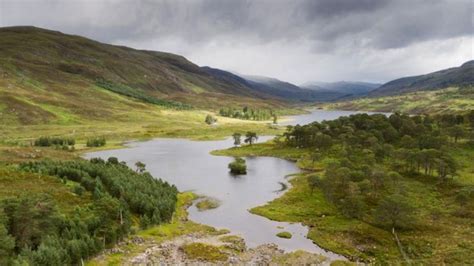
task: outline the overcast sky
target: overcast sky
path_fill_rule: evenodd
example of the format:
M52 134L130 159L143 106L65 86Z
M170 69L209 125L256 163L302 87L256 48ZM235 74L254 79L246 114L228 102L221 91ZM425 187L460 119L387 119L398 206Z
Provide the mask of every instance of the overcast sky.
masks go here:
M473 58L473 1L467 0L253 0L172 0L154 1L120 0L101 1L97 0L70 0L66 1L48 0L0 0L0 26L31 25L81 35L107 43L126 45L134 48L172 52L183 55L198 65L207 65L244 74L271 76L298 84L310 81L354 80L383 82L406 75L420 74L458 65Z

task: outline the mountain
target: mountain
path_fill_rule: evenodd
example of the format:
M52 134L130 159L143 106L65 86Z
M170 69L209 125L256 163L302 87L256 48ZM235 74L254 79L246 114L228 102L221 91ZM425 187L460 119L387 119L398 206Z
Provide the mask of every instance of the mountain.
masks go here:
M321 100L326 101L330 101L349 98L354 98L367 95L371 91L379 87L381 84L376 83L372 83L353 81L341 81L339 82L311 82L303 84L299 87L306 89L312 90L318 93Z
M301 88L293 84L273 78L258 76L237 75L230 72L206 66L200 68L215 79L225 83L232 84L237 88L244 88L252 91L257 95L282 101L300 102L319 101L319 95L313 91Z
M261 93L273 95L287 100L304 101L308 102L313 101L319 101L320 99L319 94L311 90L302 88L288 82L282 81L274 78L259 76L255 76L246 75L242 76L246 81L248 85L256 91Z
M458 67L451 68L427 74L423 75L400 78L384 84L380 87L370 93L370 96L385 96L394 95L422 90L431 90L440 89L452 86L474 85L474 60L471 60Z
M140 101L168 107L185 108L190 106L211 109L231 104L236 105L246 104L267 107L287 106L284 99L260 92L237 80L219 78L181 56L169 53L133 49L127 47L105 44L79 36L64 34L60 32L33 27L6 27L0 29L0 95L0 122L20 120L24 123L41 123L59 116L67 117L103 119L115 113L114 109L134 109ZM127 102L125 106L119 104Z

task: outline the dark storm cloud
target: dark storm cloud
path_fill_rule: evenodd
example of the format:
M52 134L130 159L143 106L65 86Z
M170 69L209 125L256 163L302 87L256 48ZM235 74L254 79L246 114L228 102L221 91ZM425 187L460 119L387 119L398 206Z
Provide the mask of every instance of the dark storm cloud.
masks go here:
M268 62L278 60L289 54L297 58L313 55L326 57L347 58L346 56L370 58L381 52L397 49L414 50L414 46L424 43L437 42L441 43L458 38L472 38L473 31L472 16L473 9L471 0L252 0L143 0L139 1L127 0L106 0L102 1L84 0L61 1L57 0L0 0L0 26L17 25L33 25L86 36L100 41L130 45L140 48L153 49L166 49L196 58L207 58L211 46L218 53L227 54L239 48L252 55L267 51L266 46L271 47L281 53L268 55ZM361 72L373 73L371 69L360 69ZM244 62L240 62L236 69L244 68ZM224 58L220 60L229 60L239 61L234 58ZM223 65L232 67L232 63L228 62Z
M71 1L21 1L2 0L1 24L11 24L11 22L37 23L86 34L104 41L114 41L119 39L146 40L160 35L164 38L171 36L194 42L204 42L218 36L232 36L251 41L268 42L284 39L291 40L309 39L318 42L332 42L349 38L364 40L366 45L382 49L403 47L414 42L472 34L472 25L471 21L472 5L470 0L283 0L267 0L253 1L239 0L165 1L134 1L130 0L114 1ZM7 12L12 6L26 11L22 14ZM91 19L90 14L80 13L93 10L97 17ZM73 15L77 19L68 19Z

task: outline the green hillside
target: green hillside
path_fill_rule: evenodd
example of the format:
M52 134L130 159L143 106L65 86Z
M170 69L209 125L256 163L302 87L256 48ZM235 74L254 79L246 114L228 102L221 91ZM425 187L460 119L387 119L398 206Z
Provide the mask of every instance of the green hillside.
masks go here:
M39 124L52 122L60 124L93 120L125 119L123 111L135 111L141 114L157 108L142 103L150 103L160 108L184 109L195 108L215 108L222 106L246 104L269 108L284 107L283 103L270 96L257 93L239 84L217 79L204 71L198 66L181 56L160 52L135 50L130 48L105 44L77 36L31 27L9 27L0 29L0 123L5 124Z
M369 95L375 97L394 95L423 90L435 90L443 88L452 87L466 86L474 84L474 60L466 62L460 66L446 69L422 75L400 78L386 83L375 90L371 91Z
M461 88L449 88L440 90L428 91L420 91L391 96L387 96L374 98L364 98L347 101L343 101L325 105L324 108L339 110L360 110L369 111L392 112L399 112L415 114L421 114L450 113L461 112L469 110L474 110L474 87L470 86L466 86Z

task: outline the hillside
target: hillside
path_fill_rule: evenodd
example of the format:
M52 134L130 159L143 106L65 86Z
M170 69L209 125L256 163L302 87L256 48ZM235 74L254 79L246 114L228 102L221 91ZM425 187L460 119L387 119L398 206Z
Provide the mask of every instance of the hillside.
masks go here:
M458 67L451 68L423 75L400 78L386 83L370 93L370 96L384 96L393 95L423 90L431 90L457 86L470 85L474 85L474 61L469 61Z
M421 91L411 92L399 95L376 97L368 97L346 101L337 102L325 105L325 108L337 110L355 110L368 111L391 112L400 112L414 114L426 114L455 113L470 110L474 110L474 89L471 85L460 88L451 88L429 91Z
M245 75L243 77L252 89L256 91L261 93L274 95L281 98L289 100L303 101L307 102L314 101L321 101L320 94L314 92L314 91L299 87L293 84L273 78L266 77L260 76L251 76Z
M161 52L137 50L125 47L105 44L81 37L33 27L9 27L0 29L0 109L0 121L4 124L36 124L53 121L88 120L118 119L117 112L125 110L141 112L151 108L149 104L180 109L192 107L203 108L213 108L230 104L244 104L275 108L286 105L280 100L276 100L273 96L260 93L238 83L216 78L182 56Z

